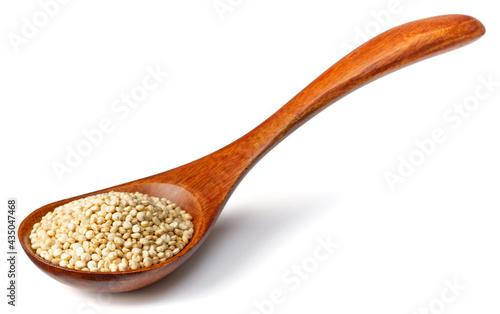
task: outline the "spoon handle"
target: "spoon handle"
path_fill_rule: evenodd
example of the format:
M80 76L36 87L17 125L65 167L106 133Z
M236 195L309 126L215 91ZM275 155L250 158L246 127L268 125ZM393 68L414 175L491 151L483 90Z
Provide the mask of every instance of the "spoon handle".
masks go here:
M470 43L482 36L485 32L484 26L473 17L462 15L444 15L415 21L395 27L373 38L350 53L327 70L270 117L254 129L239 139L217 151L196 161L191 164L193 172L197 174L196 179L191 176L186 176L186 181L191 181L188 186L202 186L210 190L232 192L240 180L262 156L297 128L332 103L360 87L382 76L411 64ZM217 195L218 200L224 200L227 195Z
M391 29L370 40L350 53L323 73L268 119L249 133L230 145L254 150L251 154L255 157L263 154L304 123L332 103L355 90L389 73L427 58L467 45L482 36L485 32L484 26L473 17L461 15L443 15L410 22Z
M254 159L265 153L301 125L332 103L362 86L382 76L406 66L436 55L467 45L482 36L485 32L484 26L473 17L461 15L443 15L410 22L391 29L370 40L350 53L327 70L311 83L268 119L244 136L226 147L226 149L236 149L252 150L248 157Z

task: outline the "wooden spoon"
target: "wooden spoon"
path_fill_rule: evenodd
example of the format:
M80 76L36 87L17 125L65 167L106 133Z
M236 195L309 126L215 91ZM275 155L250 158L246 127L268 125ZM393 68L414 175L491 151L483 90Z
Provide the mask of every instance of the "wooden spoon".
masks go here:
M21 224L19 228L20 243L30 259L42 270L52 277L64 283L89 290L105 292L120 292L134 290L150 284L169 274L189 258L204 241L229 197L244 176L266 153L297 128L332 103L356 89L386 74L421 60L465 45L477 39L485 33L485 28L479 21L469 16L459 15L445 15L415 21L394 28L372 39L349 54L326 71L263 123L236 141L213 153L183 166L152 176L120 185L48 204L32 212ZM178 204L193 216L195 231L192 239L180 253L164 262L140 269L113 273L95 273L64 268L51 264L35 254L31 247L29 236L33 226L37 222L47 213L59 206L76 199L109 191L139 192L172 200Z

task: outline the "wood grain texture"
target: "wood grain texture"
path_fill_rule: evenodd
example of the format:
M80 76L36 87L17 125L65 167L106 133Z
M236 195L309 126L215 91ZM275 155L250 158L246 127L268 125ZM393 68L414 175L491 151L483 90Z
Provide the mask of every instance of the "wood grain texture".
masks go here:
M327 70L268 119L244 136L223 148L209 155L175 169L128 183L46 205L35 211L26 218L19 227L19 237L23 248L31 260L42 270L52 277L64 283L89 290L114 292L129 291L143 287L160 279L172 272L193 254L205 239L229 197L243 177L266 153L297 128L332 103L360 87L386 74L411 64L430 57L465 45L477 39L485 33L484 26L477 20L469 16L459 15L446 15L411 22L392 29L372 39L349 54ZM140 192L155 196L168 198L180 205L192 215L195 226L195 232L189 244L177 255L165 262L137 270L113 273L92 273L64 268L50 264L35 254L31 248L29 237L33 224L39 221L43 215L60 205L79 198L112 190L115 191Z

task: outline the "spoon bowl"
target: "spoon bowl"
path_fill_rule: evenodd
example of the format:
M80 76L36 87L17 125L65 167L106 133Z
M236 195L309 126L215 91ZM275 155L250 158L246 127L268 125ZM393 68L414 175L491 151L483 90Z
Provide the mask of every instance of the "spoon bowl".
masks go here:
M48 204L36 210L24 219L19 228L18 234L22 247L33 263L50 276L66 284L89 290L104 292L119 292L135 290L155 282L172 272L192 255L205 239L229 197L246 173L269 151L301 125L332 103L360 87L386 74L432 56L463 46L474 41L485 33L484 26L477 20L469 16L461 15L445 15L419 20L398 26L372 39L349 54L327 70L268 119L251 131L234 142L209 155L172 170L124 184ZM194 233L192 238L185 248L172 258L154 265L134 270L114 272L93 272L76 270L54 265L37 255L32 249L29 236L34 224L40 221L44 215L61 205L80 198L111 191L126 192L139 192L158 197L164 197L178 204L193 217Z
M21 244L31 261L50 276L57 280L69 285L79 287L88 290L104 292L120 292L134 290L150 284L167 275L180 265L200 246L208 232L209 224L204 222L207 217L203 214L201 205L195 197L185 189L177 185L165 183L130 182L133 183L106 189L56 202L46 205L31 213L22 223L19 228ZM96 194L110 192L110 191L127 192L133 193L138 192L156 196L168 198L179 205L193 217L194 231L193 238L180 253L165 261L146 268L112 273L95 273L67 268L52 264L39 256L32 250L29 236L33 225L41 220L43 216L57 207L74 200Z

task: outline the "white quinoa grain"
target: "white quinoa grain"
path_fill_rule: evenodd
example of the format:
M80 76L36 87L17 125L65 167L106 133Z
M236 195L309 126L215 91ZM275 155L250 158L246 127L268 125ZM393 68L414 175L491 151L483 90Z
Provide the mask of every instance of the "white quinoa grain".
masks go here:
M80 257L81 260L85 262L89 262L91 259L91 255L87 253L83 253Z

